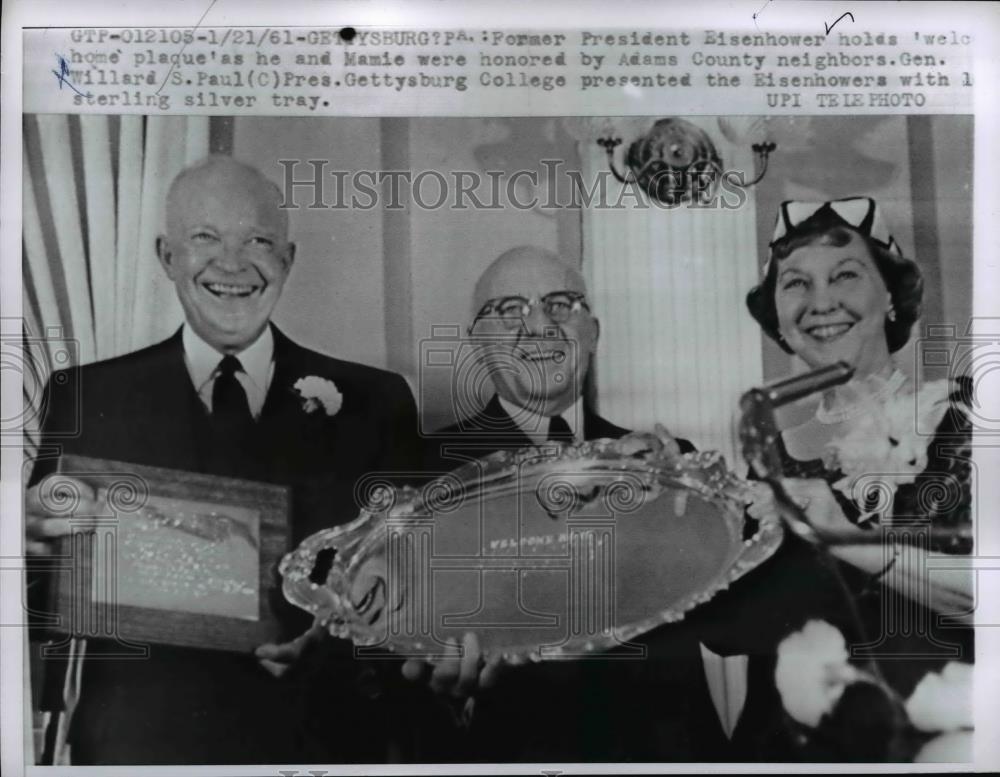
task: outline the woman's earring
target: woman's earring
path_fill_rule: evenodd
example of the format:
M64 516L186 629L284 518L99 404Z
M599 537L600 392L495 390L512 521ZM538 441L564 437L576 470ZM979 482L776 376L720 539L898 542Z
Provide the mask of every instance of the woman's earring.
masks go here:
M894 306L890 306L889 310L887 313L887 317L890 322L895 322L897 319L897 315Z

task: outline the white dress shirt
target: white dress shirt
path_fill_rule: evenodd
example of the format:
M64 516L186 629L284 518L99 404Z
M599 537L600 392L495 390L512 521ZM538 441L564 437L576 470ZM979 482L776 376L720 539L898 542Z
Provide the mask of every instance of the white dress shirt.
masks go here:
M235 355L244 369L235 376L245 390L251 414L256 420L260 415L274 373L274 339L271 329L268 325L254 343ZM203 340L189 325L185 324L182 333L185 362L193 384L201 401L208 411L212 413L212 395L219 365L224 355Z
M498 396L501 405L521 431L529 438L534 445L541 445L548 441L549 429L551 421L550 417L536 415ZM567 423L572 431L575 442L581 442L583 438L583 400L582 395L569 407L559 414Z

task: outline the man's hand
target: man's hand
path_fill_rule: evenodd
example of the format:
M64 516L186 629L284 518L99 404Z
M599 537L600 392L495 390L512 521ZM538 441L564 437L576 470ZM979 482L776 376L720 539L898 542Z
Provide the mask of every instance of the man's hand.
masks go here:
M639 432L632 432L622 437L618 442L618 446L624 455L636 456L642 454L650 454L657 457L671 459L681 456L680 447L673 435L661 424L657 423L651 433Z
M46 555L52 552L51 543L60 536L68 535L75 529L80 530L82 518L109 514L107 506L98 498L95 490L85 482L65 475L56 474L47 477L38 484L28 489L25 494L26 554Z
M308 646L324 637L326 630L317 618L310 629L292 641L279 644L273 643L267 643L256 648L255 654L260 665L273 676L277 678L282 677L301 656Z
M446 658L433 665L421 659L408 659L402 667L403 676L413 682L421 682L426 679L429 687L438 695L458 701L463 701L480 690L485 690L495 685L502 671L502 661L498 656L485 661L476 634L471 632L463 637L461 654ZM458 644L453 638L448 644L457 648Z

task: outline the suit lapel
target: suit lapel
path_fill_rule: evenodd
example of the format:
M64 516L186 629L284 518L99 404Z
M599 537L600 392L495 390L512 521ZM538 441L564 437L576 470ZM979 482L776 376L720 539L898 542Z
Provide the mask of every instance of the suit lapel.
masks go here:
M273 327L275 342L275 370L258 423L261 442L261 454L269 461L270 479L283 480L296 480L307 474L319 473L332 465L331 457L337 436L338 416L328 417L321 408L307 413L301 396L295 388L296 381L312 374L306 352Z
M629 433L628 430L615 425L590 410L585 403L584 408L584 439L588 440L603 439L607 438L612 439L618 439Z
M297 401L297 393L294 388L294 384L300 377L304 377L302 359L297 347L275 327L272 326L275 346L274 357L274 374L265 399L261 414L261 420L269 420L278 417L297 417L299 413L292 413L293 409L302 411L301 403ZM303 410L302 415L306 415Z
M515 422L501 404L498 395L494 395L490 401L476 417L474 424L496 438L497 447L506 448L519 448L533 445L531 440Z
M357 518L356 492L359 481L375 467L378 442L363 391L352 377L349 367L334 359L320 356L297 345L275 328L275 371L259 422L259 456L266 466L266 480L292 485L294 498L292 532L293 542L321 528ZM342 407L330 416L321 408L306 413L301 395L294 387L297 380L312 376L333 382L342 394Z
M179 329L172 337L162 343L160 351L150 355L150 369L135 373L142 382L130 394L137 405L121 415L138 427L127 434L136 449L130 460L150 461L156 465L181 469L201 468L201 431L207 420L207 412L201 403L193 385L185 362L181 334Z
M494 395L488 404L475 418L474 425L478 428L489 431L497 436L498 441L502 441L501 447L522 447L532 445L532 441L517 425L500 403L498 395ZM583 435L585 440L608 438L617 439L628 433L626 429L618 427L592 411L584 404Z

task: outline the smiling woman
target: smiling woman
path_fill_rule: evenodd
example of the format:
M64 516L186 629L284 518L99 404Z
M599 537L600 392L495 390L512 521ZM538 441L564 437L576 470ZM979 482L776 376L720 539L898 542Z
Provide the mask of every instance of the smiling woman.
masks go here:
M904 346L921 311L923 280L918 266L902 256L896 243L888 232L872 199L852 198L820 204L785 202L782 206L763 281L748 294L747 303L751 313L765 332L787 352L797 354L813 368L845 360L863 375L873 371L872 367L884 366L890 355Z
M775 296L779 330L792 349L814 368L845 360L863 374L867 374L886 362L887 350L883 327L892 306L891 296L862 237L857 233L836 233L839 238L797 248L786 257L777 276Z
M736 604L751 613L755 597L785 613L776 630L788 630L820 616L847 633L853 659L868 659L867 671L905 697L924 674L946 656L973 659L972 631L957 620L942 632L935 614L970 611L972 577L960 574L946 578L928 573L927 553L970 553L972 546L972 492L970 388L968 379L929 381L918 387L897 368L891 356L905 345L921 309L923 282L918 266L901 255L872 198L854 198L823 203L783 202L763 279L747 296L747 307L767 334L814 369L845 361L854 370L851 381L826 391L812 419L783 430L775 443L781 486L812 530L811 541L847 564L818 563L816 550L798 536L788 536L767 574L742 593L748 600ZM827 760L857 756L853 742L839 740L834 718L854 714L843 711L810 723L797 742L775 743L777 757ZM889 736L880 736L872 729L866 736L875 740L872 760L905 760L914 754L893 749ZM763 520L774 508L773 493L763 487L748 513ZM783 731L784 710L745 712ZM746 710L767 702L750 697ZM789 591L790 580L802 594Z

